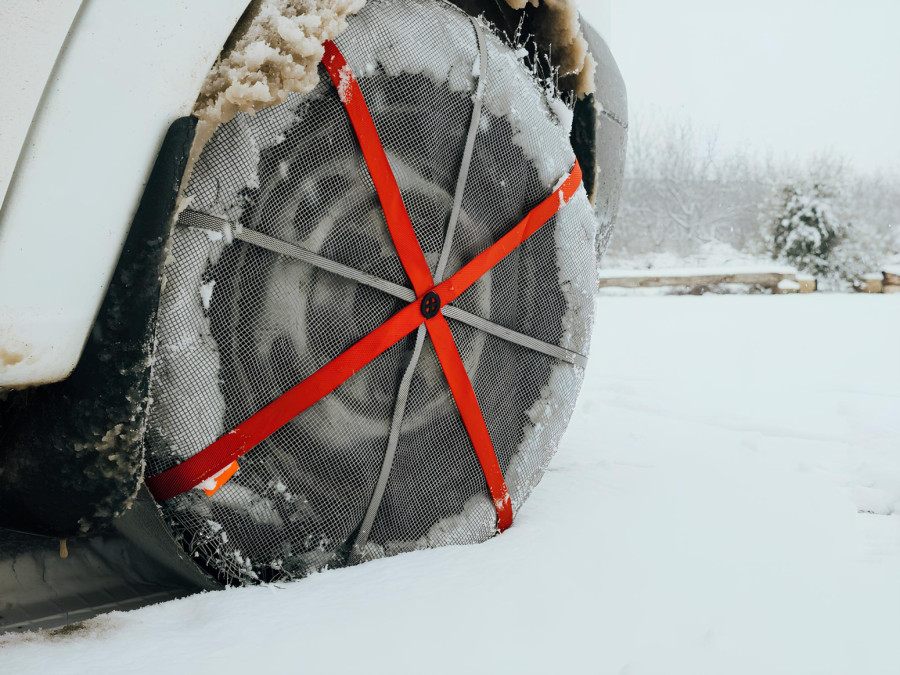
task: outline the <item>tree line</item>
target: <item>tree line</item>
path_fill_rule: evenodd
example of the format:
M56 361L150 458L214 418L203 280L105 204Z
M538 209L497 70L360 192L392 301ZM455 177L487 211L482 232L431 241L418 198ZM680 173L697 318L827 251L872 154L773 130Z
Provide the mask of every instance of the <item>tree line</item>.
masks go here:
M849 283L900 255L900 171L860 172L843 158L825 153L800 161L787 161L745 152L722 152L715 134L701 129L689 121L664 120L651 122L639 118L630 128L628 155L618 218L608 252L620 258L664 251L687 257L710 242L724 243L741 252L785 262L834 284Z

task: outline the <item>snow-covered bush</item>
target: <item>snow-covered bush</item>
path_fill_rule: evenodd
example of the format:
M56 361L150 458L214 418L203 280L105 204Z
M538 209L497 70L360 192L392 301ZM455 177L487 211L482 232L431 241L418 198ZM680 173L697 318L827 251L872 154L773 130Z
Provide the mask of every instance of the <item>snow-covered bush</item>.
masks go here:
M816 276L823 281L825 287L839 287L856 282L865 274L873 271L877 265L877 241L864 225L852 222L847 218L839 183L834 176L821 175L802 180L787 180L776 184L759 212L765 250L774 259Z
M837 197L836 189L821 181L814 181L808 184L796 181L789 181L776 186L762 209L761 218L765 243L773 258L794 265L803 271L818 275L828 274L832 269L832 257L835 249L844 236L849 226L837 214L834 203Z

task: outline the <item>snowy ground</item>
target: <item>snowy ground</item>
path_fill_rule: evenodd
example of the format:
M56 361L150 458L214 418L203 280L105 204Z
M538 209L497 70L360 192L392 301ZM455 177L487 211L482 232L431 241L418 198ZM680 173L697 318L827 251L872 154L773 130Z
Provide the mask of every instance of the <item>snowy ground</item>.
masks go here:
M614 268L643 270L663 268L755 267L763 266L774 267L778 266L771 258L763 254L755 255L738 250L725 243L713 241L700 246L697 251L689 255L679 255L671 251L659 251L643 254L625 254L621 252L613 251L605 253L600 264L604 268Z
M483 545L421 552L318 575L295 584L225 591L96 619L69 633L0 637L0 673L231 673L430 672L678 674L897 674L900 670L900 445L900 296L810 295L601 298L591 365L575 419L551 469L509 532Z

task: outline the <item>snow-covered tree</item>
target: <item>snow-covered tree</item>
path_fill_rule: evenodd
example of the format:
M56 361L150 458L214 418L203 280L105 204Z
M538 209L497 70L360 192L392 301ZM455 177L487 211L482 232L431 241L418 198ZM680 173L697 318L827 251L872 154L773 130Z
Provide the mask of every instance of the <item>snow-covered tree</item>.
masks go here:
M761 216L764 237L767 248L774 259L796 266L799 270L818 275L827 275L833 271L833 252L846 235L849 226L838 215L835 203L839 197L836 188L822 180L802 181L790 181L777 185L764 205Z
M854 170L847 159L828 153L793 160L761 152L750 147L728 150L720 145L714 132L689 119L673 117L658 109L644 109L632 115L624 180L618 218L606 255L618 261L660 254L674 260L705 256L707 250L733 249L740 255L769 256L818 276L825 287L842 286L900 260L900 167L861 172ZM800 177L788 181L785 176Z
M881 243L867 225L849 220L841 177L844 172L841 163L825 161L808 177L800 180L792 179L777 183L760 210L760 220L765 249L774 259L816 276L825 282L825 286L839 287L845 282L857 282L864 274L876 271Z

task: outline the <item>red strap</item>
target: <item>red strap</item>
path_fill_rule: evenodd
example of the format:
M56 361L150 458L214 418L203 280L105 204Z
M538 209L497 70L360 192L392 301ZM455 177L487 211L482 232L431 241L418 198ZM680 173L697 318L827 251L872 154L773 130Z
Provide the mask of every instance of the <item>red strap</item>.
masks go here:
M424 320L421 314L419 298L335 359L220 439L182 463L145 480L157 500L165 500L189 490L215 474L232 461L260 443L295 416L329 393L381 353L417 328ZM551 218L571 195L567 192L576 176L580 176L580 169L577 163L561 187L534 209L506 235L435 289L441 297L443 305L458 297L514 248L509 246L509 240L522 242ZM279 417L263 413L271 410L280 411ZM333 382L333 386L322 386L322 382ZM556 205L556 210L550 212L549 205ZM283 400L290 396L290 405ZM536 220L546 216L544 223Z
M206 448L182 463L145 481L157 500L165 500L191 489L217 473L338 387L356 372L424 322L419 303L433 285L433 279L402 200L400 192L360 89L343 57L332 42L326 42L324 64L347 110L384 211L387 224L399 256L416 292L417 299L326 365ZM478 402L446 319L440 314L425 322L468 434L481 464L498 516L498 528L501 532L511 525L513 516L510 497ZM458 297L495 265L554 216L576 191L581 181L581 170L576 160L574 168L562 185L497 242L477 256L452 277L434 288L445 305Z
M358 84L344 57L332 41L328 41L323 44L325 51L323 64L337 89L354 129L375 188L380 200L386 221L399 257L417 295L420 296L429 291L434 284L430 270L416 236L402 197L371 115Z
M454 275L437 286L435 290L444 305L455 300L481 277L552 218L572 197L581 183L582 175L577 159L572 171L559 188L527 214L525 218L494 244L477 256Z
M480 463L498 515L498 529L501 533L512 524L513 515L510 496L485 422L472 385L466 371L448 323L441 313L426 322L426 326L457 406Z
M418 305L414 303L407 306L333 360L200 452L172 468L146 479L147 486L157 500L169 499L193 488L263 441L299 414L330 393L368 363L418 327L424 320Z

